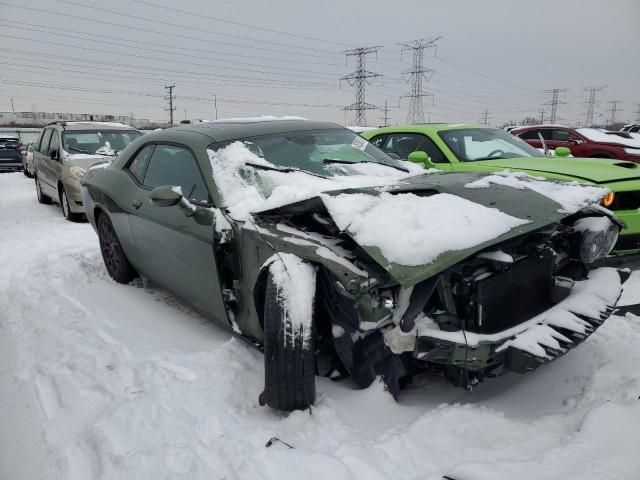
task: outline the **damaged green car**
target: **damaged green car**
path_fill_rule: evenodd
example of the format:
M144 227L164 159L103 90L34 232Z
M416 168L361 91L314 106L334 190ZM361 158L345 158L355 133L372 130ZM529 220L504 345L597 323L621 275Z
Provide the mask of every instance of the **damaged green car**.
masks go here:
M315 403L315 376L350 376L357 385L367 387L380 375L395 398L415 374L428 369L441 371L454 385L470 389L484 378L510 372L526 373L562 355L593 333L612 313L629 273L610 268L589 269L590 264L609 253L623 224L596 204L608 191L598 187L542 181L523 174L427 173L419 166L396 161L354 133L334 124L297 120L208 122L150 133L135 140L110 164L92 166L82 179L82 196L88 218L97 233L108 275L125 284L139 274L148 277L264 351L265 383L259 402L281 410L303 409Z

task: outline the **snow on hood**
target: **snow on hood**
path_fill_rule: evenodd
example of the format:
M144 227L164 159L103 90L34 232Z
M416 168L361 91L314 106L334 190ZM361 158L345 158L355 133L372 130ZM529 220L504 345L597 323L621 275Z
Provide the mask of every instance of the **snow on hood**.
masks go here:
M529 189L547 197L561 205L560 213L574 213L591 204L599 202L609 191L605 188L582 184L577 182L558 182L545 180L541 177L534 177L522 172L511 172L506 170L501 172L497 172L465 185L468 188L488 188L493 184L508 186L517 189Z
M410 193L394 194L384 192L379 195L357 194L321 195L323 202L339 228L348 232L360 245L377 247L388 261L407 266L414 266L428 264L447 251L471 248L498 237L516 227L530 222L508 215L494 208L490 208L451 194L441 193L426 197Z
M595 142L610 143L617 144L629 147L640 148L640 138L625 138L613 133L609 133L600 130L589 128L581 128L576 130L580 134Z
M408 162L401 165L409 171L405 172L382 164L364 163L349 165L334 165L328 170L343 174L325 177L298 171L281 172L277 171L256 169L249 164L273 168L281 168L261 158L252 152L242 142L235 142L218 151L208 150L214 180L223 198L223 203L235 220L246 220L251 213L278 207L311 198L323 192L348 188L356 188L394 185L403 180L412 177L426 174L425 170L419 165Z

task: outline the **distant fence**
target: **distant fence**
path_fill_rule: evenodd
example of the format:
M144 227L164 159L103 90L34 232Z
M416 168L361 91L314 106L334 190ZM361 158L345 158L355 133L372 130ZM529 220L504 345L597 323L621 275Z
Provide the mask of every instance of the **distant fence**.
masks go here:
M42 128L20 128L4 127L0 129L0 134L8 134L18 136L21 142L25 145L32 142L36 142L38 139Z

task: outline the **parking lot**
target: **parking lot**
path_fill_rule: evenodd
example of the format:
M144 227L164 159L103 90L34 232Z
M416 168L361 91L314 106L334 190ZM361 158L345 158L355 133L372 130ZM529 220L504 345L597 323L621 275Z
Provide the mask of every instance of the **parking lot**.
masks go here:
M526 376L509 375L483 383L470 393L456 388L429 374L421 375L396 403L379 382L359 392L348 379L337 382L318 378L318 395L314 409L285 415L258 406L258 396L263 386L263 354L206 320L161 289L135 281L132 285L117 285L106 274L95 233L89 224L65 222L58 205L38 205L33 181L20 173L0 174L0 235L2 239L0 284L1 324L0 429L7 433L0 437L0 478L94 478L328 478L427 478L487 479L500 478L542 479L591 478L594 471L602 478L631 478L638 468L640 396L640 320L634 316L610 318L595 335L569 355ZM622 303L638 303L640 283L634 273L626 288Z

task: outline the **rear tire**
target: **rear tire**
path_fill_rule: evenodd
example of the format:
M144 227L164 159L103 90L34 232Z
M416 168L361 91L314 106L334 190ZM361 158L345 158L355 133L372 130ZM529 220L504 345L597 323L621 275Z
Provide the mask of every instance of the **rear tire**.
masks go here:
M264 310L264 350L265 372L265 388L259 398L260 405L267 405L272 408L285 411L302 410L309 408L315 401L316 392L315 387L315 357L314 336L312 332L305 332L298 329L298 334L285 335L295 331L291 322L286 315L282 300L271 273L269 273L266 286Z
M52 198L47 195L45 195L42 191L40 181L38 177L36 175L35 179L36 187L37 198L39 203L48 205L52 203Z
M68 197L64 188L65 187L61 187L60 196L60 201L62 208L63 215L66 220L73 222L78 222L82 220L83 216L82 214L71 212Z
M97 220L97 227L100 247L104 263L108 273L112 279L119 283L127 284L133 280L138 274L128 260L122 248L111 221L105 213L99 213Z

